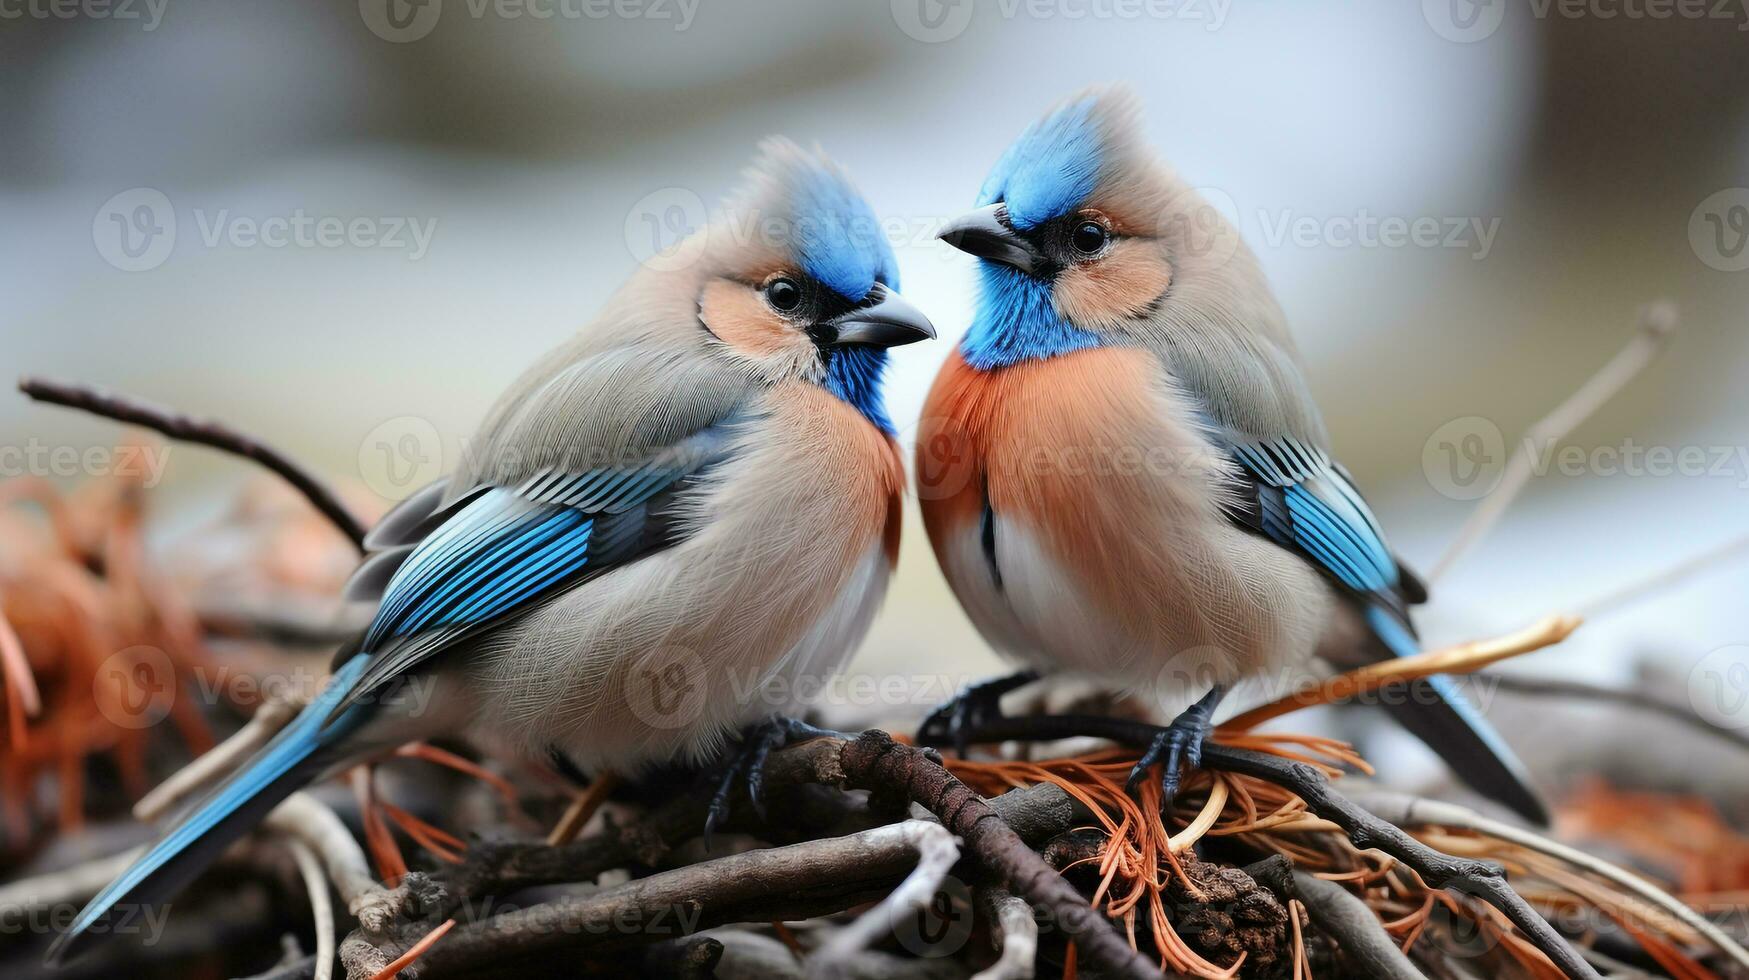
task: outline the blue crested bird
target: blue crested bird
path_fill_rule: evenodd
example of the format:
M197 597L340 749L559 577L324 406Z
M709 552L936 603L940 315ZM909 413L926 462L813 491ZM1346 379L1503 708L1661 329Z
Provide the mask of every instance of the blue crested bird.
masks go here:
M897 553L904 474L882 393L888 348L935 336L928 320L899 296L896 261L873 215L842 171L819 152L767 140L743 191L674 254L645 264L582 331L522 375L490 411L456 473L405 500L373 529L348 596L378 604L363 638L340 652L324 689L279 736L209 793L80 913L49 953L55 961L83 948L116 909L166 901L290 793L327 773L411 740L464 733L490 752L582 770L627 773L672 760L708 762L738 739L710 817L719 820L731 779L745 778L756 806L759 764L785 738L819 731L789 721L784 698L840 671L879 607ZM396 696L400 686L427 682L428 697Z
M1134 99L1124 90L1097 90L1067 100L1026 130L996 163L972 212L948 224L940 237L980 259L981 293L974 321L934 383L918 430L917 473L925 523L939 562L968 615L995 647L1032 669L971 688L926 720L923 736L963 741L1000 695L1044 672L1069 671L1145 693L1199 698L1156 736L1130 777L1131 789L1160 761L1168 800L1177 786L1180 760L1196 764L1218 703L1235 682L1295 670L1315 656L1342 667L1416 653L1419 648L1408 607L1426 600L1425 587L1399 563L1348 473L1336 461L1285 319L1255 259L1231 225L1143 143ZM1546 820L1544 808L1507 745L1446 677L1414 682L1388 708L1472 786L1533 820ZM1185 687L1196 677L1207 690L1158 691L1164 680Z

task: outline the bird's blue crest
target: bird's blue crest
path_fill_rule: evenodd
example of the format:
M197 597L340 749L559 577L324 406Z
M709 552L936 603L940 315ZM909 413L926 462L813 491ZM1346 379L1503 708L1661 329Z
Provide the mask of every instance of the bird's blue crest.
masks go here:
M1094 191L1104 153L1101 126L1096 110L1100 97L1089 95L1063 105L1030 126L1003 154L980 189L978 206L1004 202L1013 227L1023 231L1072 210Z
M777 213L753 215L757 219L777 218L782 244L805 272L853 303L862 300L876 282L898 288L897 262L878 219L843 172L820 152L807 152L787 141L774 139L763 144L763 154L753 171L768 179L777 199L764 202Z

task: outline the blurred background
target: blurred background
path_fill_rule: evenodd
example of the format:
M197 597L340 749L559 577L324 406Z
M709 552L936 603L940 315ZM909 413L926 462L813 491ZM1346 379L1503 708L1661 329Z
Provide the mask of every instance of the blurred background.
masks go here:
M973 260L933 240L934 227L965 208L1002 148L1048 104L1089 83L1126 81L1143 96L1150 138L1239 225L1271 276L1300 341L1339 451L1411 564L1433 566L1525 430L1629 342L1642 303L1668 296L1683 322L1660 359L1571 436L1586 462L1540 475L1495 533L1441 578L1423 627L1433 643L1488 636L1590 600L1749 531L1749 104L1749 9L1509 3L1505 0L1357 0L1313 5L1279 0L906 0L849 4L672 0L375 0L302 4L189 0L2 0L0 37L0 366L95 383L226 420L277 444L380 508L445 470L491 399L531 360L583 324L637 263L702 221L766 133L819 142L850 169L892 232L907 295L934 317L943 340L897 352L890 401L906 442L933 373L967 326ZM1730 563L1608 616L1517 670L1619 683L1659 676L1671 697L1715 713L1749 691L1749 563ZM857 670L968 679L999 669L945 587L912 513L898 577ZM105 464L83 450L115 445L114 425L0 397L1 473L73 482ZM173 448L151 505L160 535L219 513L255 473L203 449ZM1539 737L1573 722L1500 699L1489 707L1547 777L1563 777L1562 740ZM1419 747L1390 735L1370 752L1409 773L1436 772ZM1636 718L1621 751L1657 751Z

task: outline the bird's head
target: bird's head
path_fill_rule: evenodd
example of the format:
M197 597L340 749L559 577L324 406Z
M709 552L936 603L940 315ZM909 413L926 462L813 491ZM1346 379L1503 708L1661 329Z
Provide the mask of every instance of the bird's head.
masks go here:
M939 234L944 241L982 259L984 287L979 323L967 340L967 355L996 364L1115 342L1144 331L1175 304L1200 301L1199 293L1244 288L1244 277L1255 275L1255 263L1228 221L1163 163L1144 140L1136 99L1122 87L1083 92L1058 105L1024 131L997 162L979 193L978 208L950 222Z
M776 138L765 141L743 188L713 221L708 238L704 278L697 295L699 319L725 352L768 379L798 379L822 385L863 412L875 424L891 432L879 389L888 348L935 337L931 321L899 295L896 259L878 221L842 170L822 153Z

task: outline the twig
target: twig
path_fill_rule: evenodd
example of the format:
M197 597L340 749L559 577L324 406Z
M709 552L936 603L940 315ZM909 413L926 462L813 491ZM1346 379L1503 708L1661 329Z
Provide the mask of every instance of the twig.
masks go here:
M1075 943L1077 954L1103 975L1118 977L1159 977L1160 971L1129 945L1102 915L1014 832L981 797L946 770L933 752L897 743L886 732L869 731L845 745L838 759L847 786L908 798L934 813L948 830L958 835L983 869L1008 883L1009 887L1036 907L1046 911Z
M1565 679L1488 672L1476 676L1496 689L1529 696L1543 696L1597 701L1619 705L1660 715L1742 747L1749 748L1749 733L1713 723L1686 707L1643 691L1624 689Z
M228 772L263 746L298 713L299 706L288 702L269 701L262 704L246 724L230 737L178 770L139 800L133 808L134 817L143 822L153 821L219 776Z
M1242 773L1284 786L1298 795L1312 812L1341 826L1358 849L1376 848L1415 870L1431 888L1448 888L1478 895L1503 913L1514 926L1570 978L1600 979L1593 968L1506 883L1504 871L1497 863L1449 857L1419 842L1395 825L1380 819L1336 792L1320 770L1314 766L1252 751L1213 744L1204 747L1204 767Z
M979 903L990 925L991 936L999 954L996 962L973 976L971 980L1033 980L1038 942L1038 927L1029 905L1022 899L999 887L987 887L978 890Z
M1742 535L1601 595L1586 602L1579 609L1580 614L1589 619L1617 612L1634 602L1728 560L1749 556L1749 535Z
M745 852L660 873L587 895L565 897L458 927L419 961L421 977L451 975L492 965L501 970L506 962L556 950L610 952L728 923L799 919L839 912L879 896L908 873L918 857L909 836L887 826L852 835Z
M175 411L89 386L25 377L18 382L19 390L32 399L78 409L126 423L144 426L175 439L201 444L252 460L284 478L356 546L362 551L365 527L327 486L277 450L216 421L194 418Z
M900 884L875 906L835 933L808 958L808 974L816 978L840 978L849 975L849 962L891 929L894 922L904 915L927 906L961 855L954 837L938 824L912 820L869 831L870 835L893 834L918 855L916 865Z
M331 881L347 905L348 911L367 928L380 929L396 914L392 893L378 885L370 870L365 854L345 824L334 811L306 792L295 792L273 809L263 822L263 827L299 839L320 857Z
M1705 917L1684 903L1635 874L1579 850L1515 826L1498 821L1456 804L1385 792L1373 792L1357 796L1354 802L1382 818L1401 825L1433 825L1466 829L1560 860L1611 882L1641 898L1694 930L1740 966L1749 969L1749 952Z
M548 846L558 846L568 843L578 835L594 814L620 784L620 778L612 772L603 771L573 800L549 834L547 840Z
M1563 641L1582 623L1576 617L1553 615L1517 633L1492 640L1471 642L1446 649L1391 659L1352 670L1327 680L1308 693L1297 691L1242 713L1219 726L1228 731L1244 730L1299 709L1349 699L1391 684L1447 673L1467 673L1502 660L1536 651Z
M1378 916L1362 901L1340 885L1303 871L1294 871L1293 882L1297 896L1306 909L1313 923L1332 937L1348 964L1360 975L1378 980L1419 980L1422 976L1381 925Z
M1570 978L1600 979L1593 968L1506 883L1503 868L1492 862L1455 858L1432 849L1336 792L1319 768L1302 762L1212 742L1203 746L1203 768L1240 773L1282 786L1301 798L1312 813L1339 825L1356 848L1380 850L1417 872L1431 888L1453 888L1482 898L1502 912L1522 934ZM979 724L973 737L982 741L1051 741L1076 735L1100 737L1124 744L1147 744L1160 727L1125 719L1099 716L1058 715L992 719Z
M322 863L312 848L297 837L288 837L286 842L300 873L309 899L316 933L316 950L314 956L314 980L331 980L337 947L328 880L325 876Z
M1549 446L1561 441L1640 373L1656 357L1679 323L1675 306L1666 300L1649 304L1641 310L1637 332L1625 347L1592 377L1549 414L1529 428L1508 461L1498 486L1475 508L1448 549L1426 576L1430 584L1442 577L1459 558L1484 537L1515 500L1534 474L1534 457L1539 445Z

